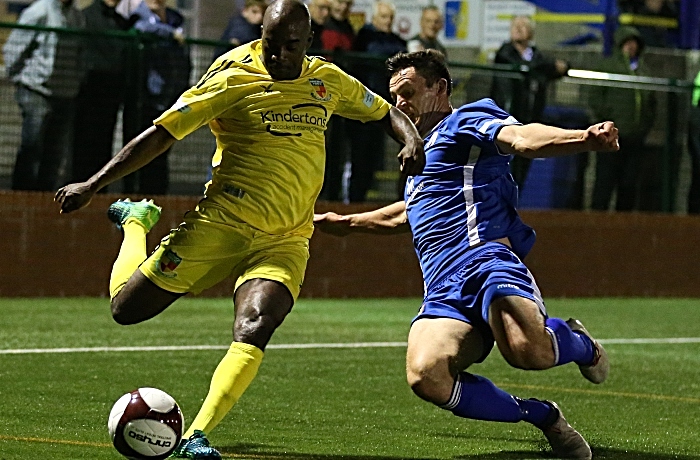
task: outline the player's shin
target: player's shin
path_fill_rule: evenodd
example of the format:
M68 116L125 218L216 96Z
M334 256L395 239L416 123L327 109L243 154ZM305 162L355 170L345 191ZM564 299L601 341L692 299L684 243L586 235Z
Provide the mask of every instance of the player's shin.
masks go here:
M225 356L219 364L213 375L209 392L199 412L185 434L185 438L189 437L197 430L208 433L217 426L245 391L256 375L264 355L264 352L255 346L239 342L234 342Z
M439 407L450 411L460 417L479 420L505 422L513 423L523 421L529 422L536 426L543 426L552 417L553 411L551 406L541 401L535 400L524 400L511 395L497 387L489 380L483 377L463 372L457 376L450 399L447 403Z
M564 320L557 318L548 318L546 321L546 330L550 335L552 339L552 343L555 353L555 365L561 365L573 362L580 365L589 365L594 359L594 346L590 339L584 335L574 332L568 324Z
M109 287L111 299L115 297L125 285L134 272L147 257L146 240L147 229L142 225L134 221L128 221L122 226L124 237L120 250L111 272Z

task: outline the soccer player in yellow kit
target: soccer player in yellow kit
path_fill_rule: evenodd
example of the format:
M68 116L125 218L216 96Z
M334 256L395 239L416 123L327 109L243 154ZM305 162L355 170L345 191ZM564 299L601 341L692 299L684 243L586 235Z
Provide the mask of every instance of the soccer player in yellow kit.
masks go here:
M185 293L197 293L229 277L235 278L233 344L214 372L207 397L173 456L177 458L220 459L219 453L210 446L206 436L224 417L255 377L269 339L291 309L299 293L309 255L308 242L313 230L313 205L322 187L324 163L324 132L331 113L367 122L381 122L404 146L398 156L404 172L417 175L425 164L422 138L406 116L329 62L304 56L312 40L308 10L300 0L277 0L265 12L262 40L238 47L217 59L206 74L148 129L124 147L111 161L86 182L70 184L58 191L55 198L64 214L85 207L98 190L145 165L177 141L207 123L217 139L217 149L213 161L213 178L195 211L187 213L182 224L168 235L149 258L146 253L146 234L160 216L160 209L151 202L118 201L111 206L108 215L124 231L124 239L110 278L111 309L114 319L121 324L135 324L157 315Z

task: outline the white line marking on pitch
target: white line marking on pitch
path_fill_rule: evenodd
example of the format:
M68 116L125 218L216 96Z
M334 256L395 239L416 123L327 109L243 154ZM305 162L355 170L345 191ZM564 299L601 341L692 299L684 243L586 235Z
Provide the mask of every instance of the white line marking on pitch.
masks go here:
M187 351L210 350L227 350L231 345L195 345L191 346L143 346L121 347L102 347L23 349L0 349L0 355L22 354L82 353L93 352L123 352L146 351ZM407 347L407 342L361 342L357 343L316 343L294 344L270 344L265 349L327 349L336 348L340 349L355 348L382 348ZM600 339L599 342L603 344L673 344L700 343L700 337L693 338L634 338Z
M227 350L231 345L197 345L193 346L144 346L122 347L102 347L80 348L59 348L37 349L8 349L4 350L0 349L0 354L31 354L64 353L101 352L121 352L144 351L175 351L208 350ZM265 349L312 349L317 348L321 349L328 348L373 348L396 347L407 347L407 342L368 342L364 343L318 343L296 344L270 344Z

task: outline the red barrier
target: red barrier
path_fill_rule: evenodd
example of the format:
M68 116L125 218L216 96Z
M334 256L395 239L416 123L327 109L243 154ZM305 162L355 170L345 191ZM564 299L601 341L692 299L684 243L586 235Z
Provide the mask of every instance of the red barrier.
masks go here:
M618 214L586 212L541 211L523 213L523 219L537 230L538 240L526 262L534 274L545 297L659 296L700 297L697 266L700 259L700 249L696 243L700 230L700 217L632 213ZM97 196L88 208L69 215L60 215L51 194L11 192L0 192L0 296L106 296L110 270L121 241L120 233L105 217L109 204L122 196L106 194ZM301 297L419 297L422 293L422 280L409 235L377 236L363 234L338 238L316 232L311 243L311 256ZM149 251L171 229L179 224L184 212L196 205L198 197L156 196L156 202L163 207L162 218L149 235ZM375 208L376 204L352 205L318 202L317 211L356 212ZM208 296L231 296L232 282L227 281L203 293Z

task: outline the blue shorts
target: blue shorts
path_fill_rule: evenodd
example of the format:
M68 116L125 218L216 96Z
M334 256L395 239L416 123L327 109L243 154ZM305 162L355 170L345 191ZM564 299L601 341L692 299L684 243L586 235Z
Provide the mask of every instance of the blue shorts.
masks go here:
M484 353L477 362L483 361L490 352L494 343L493 335L488 321L489 307L495 299L507 296L518 296L532 300L538 305L542 313L546 317L546 311L541 294L532 275L528 269L509 247L501 243L489 242L469 252L456 268L428 288L421 309L413 321L423 318L451 318L468 323L480 331L484 342Z

